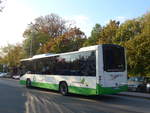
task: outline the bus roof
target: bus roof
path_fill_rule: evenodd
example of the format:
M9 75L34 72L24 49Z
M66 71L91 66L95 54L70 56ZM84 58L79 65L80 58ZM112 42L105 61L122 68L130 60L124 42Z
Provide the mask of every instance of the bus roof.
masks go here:
M30 58L20 60L23 61L28 61L36 59L44 58L52 56L62 55L65 54L76 53L84 51L96 50L98 47L98 46L102 46L100 45L93 45L95 46L90 46L81 48L77 51L70 52L55 54L50 53L44 54L42 54L36 55Z
M48 57L53 55L55 54L49 53L45 54L41 54L35 55L33 57L25 59L20 60L22 61L29 61L35 59L43 58Z

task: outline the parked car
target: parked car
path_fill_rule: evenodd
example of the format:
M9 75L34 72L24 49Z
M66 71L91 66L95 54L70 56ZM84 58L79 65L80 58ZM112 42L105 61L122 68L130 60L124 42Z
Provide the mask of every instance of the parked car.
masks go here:
M1 72L0 75L1 78L7 75L7 73L5 73Z
M14 79L20 79L20 75L15 75L11 77Z
M139 86L140 91L145 92L146 92L150 93L150 77L144 77L143 83Z
M141 85L143 84L144 78L145 77L130 77L128 80L128 87L129 91L141 91Z
M2 77L5 78L11 78L11 74L9 72L7 73Z

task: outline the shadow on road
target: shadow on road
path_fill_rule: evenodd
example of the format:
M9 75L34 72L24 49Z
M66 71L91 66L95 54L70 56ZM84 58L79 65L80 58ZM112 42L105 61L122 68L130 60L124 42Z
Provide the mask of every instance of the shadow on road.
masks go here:
M129 98L131 97L125 97L116 95L112 95L94 96L89 96L73 94L69 94L69 96L62 96L58 91L48 90L50 89L36 88L33 87L29 89L24 88L26 89L24 96L25 95L27 99L27 100L25 104L26 113L42 113L40 112L47 113L81 113L85 112L88 113L92 113L92 109L93 111L94 109L95 113L106 112L111 112L114 110L119 111L125 113L133 113L136 111L148 110L149 109L148 104L149 106L149 102L144 100ZM142 106L141 103L145 103L145 106ZM142 107L138 108L136 106L140 106ZM139 112L135 112L137 113L139 113ZM133 109L134 108L135 108L137 109Z
M103 101L107 100L105 101L110 100L111 100L111 101L116 99L117 97L113 95L87 95L75 94L69 93L68 96L65 97L69 97L76 98L89 99L98 101L98 100L100 101L105 100ZM44 93L51 93L62 96L59 92L60 91L57 91L48 89L33 87L29 88L29 89L33 90L37 91L36 90L41 92L42 91Z

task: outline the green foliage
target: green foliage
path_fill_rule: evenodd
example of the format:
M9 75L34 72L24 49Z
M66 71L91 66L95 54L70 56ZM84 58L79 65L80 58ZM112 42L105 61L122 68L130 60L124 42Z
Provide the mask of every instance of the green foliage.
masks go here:
M110 44L114 42L112 41L115 36L117 31L119 27L119 22L114 20L110 20L109 24L108 24L102 28L102 30L100 34L99 40L98 40L97 44Z
M114 20L110 20L110 22L105 26L101 27L101 26L100 24L96 24L91 33L91 35L86 41L84 44L84 46L87 46L101 44L106 44L113 43L113 38L114 38L119 27L119 22Z
M91 36L85 41L84 46L87 46L96 45L100 37L100 36L102 29L101 25L100 24L96 24L93 28L93 30L91 32Z
M7 44L9 45L3 48L1 48L3 53L3 55L0 60L0 63L3 64L4 64L10 67L15 67L20 65L20 60L25 57L24 51L23 50L22 45L16 44L18 45L13 45Z
M67 32L66 21L57 15L55 14L51 14L49 15L43 16L36 18L34 23L29 24L28 28L25 30L23 35L25 38L24 43L23 41L23 46L26 53L26 56L30 57L38 53L39 53L39 51L40 47L46 43L47 43L47 41L51 40L52 37L53 39L63 35L66 31Z
M149 47L150 43L150 35L141 34L137 36L133 39L125 43L125 45L127 49L128 62L129 68L129 72L134 75L139 75L143 76L147 74L148 72L149 74L150 68L150 64L149 66L150 62L150 45Z
M25 39L23 43L23 46L26 53L26 56L32 56L38 53L39 48L44 44L50 39L49 35L44 33L33 32L33 33L27 36L29 37Z
M59 53L66 52L75 51L82 47L84 42L85 42L86 39L84 33L77 28L75 27L76 28L72 28L67 32L63 35L53 39L53 38L51 39L39 49L39 53L47 53L49 52L52 53L50 52L55 53Z
M127 50L127 55L128 67L128 71L130 75L136 75L143 76L150 75L150 39L150 13L148 13L139 18L131 20L129 20L122 24L118 30L117 29L116 37L114 37L113 42L120 45L124 46Z
M121 25L120 26L117 31L116 34L117 35L113 38L113 42L118 44L124 42L125 42L132 39L137 35L141 33L142 27L142 26L139 20L137 19L132 19L134 20L129 20L124 23Z
M132 69L135 69L134 73L139 73L141 75L146 75L150 74L150 13L148 13L144 15L140 18L139 18L141 23L143 27L143 29L142 29L140 34L135 36L135 37L132 42L134 43L132 43L133 45L131 46L135 47L133 46L137 46L137 48L138 49L134 50L136 54L135 53L136 58L134 63L135 68Z

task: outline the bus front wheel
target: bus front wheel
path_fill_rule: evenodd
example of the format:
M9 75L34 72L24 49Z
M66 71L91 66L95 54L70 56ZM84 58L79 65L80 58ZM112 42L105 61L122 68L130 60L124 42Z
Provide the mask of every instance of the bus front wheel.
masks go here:
M66 83L65 82L61 82L59 86L59 89L60 93L64 96L68 95L68 87Z
M31 87L31 81L32 80L28 79L26 81L26 87L29 88Z

